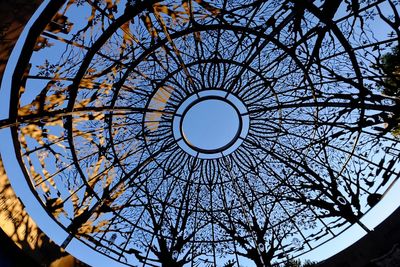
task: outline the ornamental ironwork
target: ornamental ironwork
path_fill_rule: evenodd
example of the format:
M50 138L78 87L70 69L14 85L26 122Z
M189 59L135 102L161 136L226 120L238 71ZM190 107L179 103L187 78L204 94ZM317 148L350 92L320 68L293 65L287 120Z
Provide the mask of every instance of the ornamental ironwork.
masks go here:
M33 193L44 209L64 230L98 252L129 266L268 266L297 257L323 244L357 223L369 232L359 219L378 202L398 177L399 139L391 132L397 125L399 98L381 94L389 75L382 67L384 56L398 46L400 31L399 1L308 0L304 1L276 0L207 1L203 0L160 1L88 0L54 1L49 2L33 23L12 77L9 117L0 122L1 128L11 128L16 155ZM216 117L222 125L229 116L229 127L218 140L212 136L222 134L220 129L199 129L212 135L198 141L196 119L212 109L207 118Z

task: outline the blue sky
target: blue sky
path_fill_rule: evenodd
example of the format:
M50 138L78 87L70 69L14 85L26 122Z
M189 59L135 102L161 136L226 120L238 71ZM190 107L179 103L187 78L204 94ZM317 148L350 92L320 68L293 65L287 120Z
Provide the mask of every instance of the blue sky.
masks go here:
M194 143L207 148L218 147L230 140L231 137L236 128L237 119L229 106L224 106L214 102L211 102L204 106L199 105L188 114L191 118L183 123L185 133L188 139ZM16 192L21 198L25 204L28 211L39 225L56 243L60 244L67 238L67 234L59 229L58 225L37 206L37 201L35 197L29 193L29 188L22 173L13 153L14 150L12 142L3 142L0 151L8 174L11 174L11 182ZM363 236L365 233L359 226L354 225L347 231L335 239L320 247L301 257L303 259L322 260L334 254ZM396 183L391 190L380 203L369 212L361 221L372 230L379 222L385 218L397 207L399 202L397 193L400 188L400 184ZM84 259L88 263L95 266L118 266L114 261L106 257L100 255L79 241L74 239L67 248L70 253L79 258ZM10 78L17 58L27 32L25 29L11 57L1 86L0 99L9 99ZM386 34L387 28L381 23L372 24L376 31L373 32L378 36ZM8 102L2 101L0 108L0 119L8 118ZM0 130L0 140L12 140L9 129ZM48 1L45 1L40 7L39 12L45 6ZM216 114L216 109L225 111L220 113ZM204 117L210 118L204 121ZM32 18L34 20L37 15Z

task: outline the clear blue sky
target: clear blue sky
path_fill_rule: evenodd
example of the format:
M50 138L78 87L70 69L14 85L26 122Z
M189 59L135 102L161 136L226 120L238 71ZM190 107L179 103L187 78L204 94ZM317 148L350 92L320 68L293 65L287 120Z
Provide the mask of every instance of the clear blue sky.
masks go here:
M185 134L190 141L199 146L206 148L211 148L220 147L231 139L237 128L237 118L231 107L224 105L215 101L211 101L203 105L197 105L192 111L187 114L187 119L183 124ZM15 158L13 146L10 140L12 140L9 129L4 129L0 131L0 140L4 140L0 149L1 155L5 164L7 173L10 174L12 184L16 192L22 199L26 206L28 211L39 225L56 243L61 244L68 235L57 227L51 218L46 215L38 206L36 198L29 194L29 190L19 165ZM352 243L366 233L359 226L355 225L346 232L337 238L301 257L303 259L322 260L334 254ZM396 183L392 189L379 204L368 213L362 220L371 230L382 220L386 217L398 206L399 202L398 193L400 189L400 184ZM92 265L101 267L118 266L114 261L106 257L100 255L77 240L73 240L67 249L70 253ZM0 108L0 119L8 118L8 103L3 99L9 99L9 91L13 67L21 49L26 32L25 30L13 53L2 82L0 94L1 103ZM372 27L377 38L378 39L386 38L388 28L380 22L374 22ZM39 10L43 8L49 0L44 2ZM36 14L33 19L38 16Z

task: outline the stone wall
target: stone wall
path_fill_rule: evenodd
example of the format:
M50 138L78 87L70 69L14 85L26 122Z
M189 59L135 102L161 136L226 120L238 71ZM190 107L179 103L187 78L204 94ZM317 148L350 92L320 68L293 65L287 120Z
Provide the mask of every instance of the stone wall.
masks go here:
M29 20L34 12L42 2L44 0L2 0L0 3L0 68L0 85L1 83L3 74L9 57L11 52L21 33L25 25Z
M374 231L368 234L352 245L344 250L322 262L319 266L324 267L396 267L400 266L400 207L394 212L388 218L375 228Z

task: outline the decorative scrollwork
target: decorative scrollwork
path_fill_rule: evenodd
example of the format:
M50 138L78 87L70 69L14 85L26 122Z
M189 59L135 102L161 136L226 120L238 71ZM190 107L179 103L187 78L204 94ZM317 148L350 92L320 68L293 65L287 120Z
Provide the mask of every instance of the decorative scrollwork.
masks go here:
M141 263L151 266L182 266L191 262L198 264L237 264L251 260L258 266L268 266L305 253L333 238L353 224L361 224L360 219L381 197L398 176L398 154L385 153L389 149L399 152L400 144L383 126L397 112L399 100L379 93L385 78L379 66L385 53L399 44L399 1L291 1L285 0L263 1L196 0L180 1L97 1L68 1L57 8L47 8L35 25L43 24L45 17L53 17L40 31L35 45L20 55L25 72L15 71L10 118L1 124L12 128L17 154L38 199L64 229L101 253L131 266ZM209 152L186 143L175 120L184 114L184 109L204 98L222 99L237 110L243 127L229 145Z

